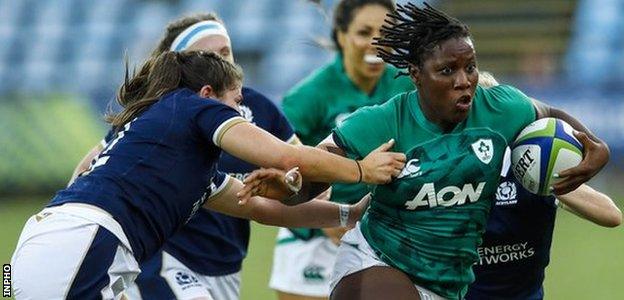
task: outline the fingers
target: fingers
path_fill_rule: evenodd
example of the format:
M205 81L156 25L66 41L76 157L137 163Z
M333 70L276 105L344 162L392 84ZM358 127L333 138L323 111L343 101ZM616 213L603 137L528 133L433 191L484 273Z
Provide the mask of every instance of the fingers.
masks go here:
M552 186L552 191L555 195L559 195L566 194L575 190L582 184L587 181L588 178L581 176L576 176L572 177L569 177L563 180L558 182Z
M239 205L245 205L250 198L257 195L261 195L262 190L262 186L265 180L269 179L275 175L273 171L269 169L259 169L254 171L243 181L244 185L243 187L236 195L239 200Z
M266 194L268 187L263 181L255 181L251 183L243 186L243 187L236 195L239 200L238 203L240 205L245 205L249 199L255 196L263 196Z
M385 152L389 150L394 146L395 142L395 140L394 139L390 139L388 142L384 143L374 150L371 152Z
M236 194L238 199L239 199L238 204L241 205L245 205L252 196L251 194L251 190L248 186L244 186L243 189Z
M252 182L265 179L268 178L269 174L263 169L258 169L249 174L243 181L244 184L246 185Z
M595 142L591 140L587 134L583 132L574 130L573 134L585 148L592 147L595 143Z
M577 166L572 168L566 169L562 171L557 174L554 174L553 177L558 178L562 178L578 176L584 176L588 174L589 172L582 162Z
M360 201L363 202L364 207L368 207L368 204L369 206L371 199L372 201L372 197L371 193L366 194Z
M406 155L403 153L399 153L393 152L389 154L391 155L391 157L396 161L404 163L407 161Z

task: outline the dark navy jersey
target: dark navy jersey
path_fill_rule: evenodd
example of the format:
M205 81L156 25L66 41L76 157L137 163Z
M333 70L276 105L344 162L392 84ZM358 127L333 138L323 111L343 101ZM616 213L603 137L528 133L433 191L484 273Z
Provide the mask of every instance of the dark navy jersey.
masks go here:
M249 239L250 229L249 221L206 210L202 210L165 244L164 250L197 273L212 276L216 276L234 273L241 269L242 261L246 256ZM284 116L268 98L250 88L242 88L243 101L240 106L242 116L249 121L262 128L283 141L288 141L294 137L294 131ZM236 158L227 153L223 152L218 163L219 170L235 178L242 180L252 171L258 167Z
M79 176L71 186L58 192L49 205L54 206L70 202L87 203L101 208L111 214L124 230L137 260L141 262L155 254L170 237L198 210L209 195L212 187L221 186L226 177L216 172L216 164L221 152L218 146L223 133L232 126L245 120L233 109L214 100L201 98L189 89L178 89L167 94L138 117L119 130L96 159L90 170Z
M549 262L552 237L557 207L555 198L551 196L544 197L532 194L523 188L515 179L512 172L506 172L500 183L495 195L482 244L478 249L480 258L473 268L476 279L470 286L466 299L543 299L542 285L544 278L544 271Z

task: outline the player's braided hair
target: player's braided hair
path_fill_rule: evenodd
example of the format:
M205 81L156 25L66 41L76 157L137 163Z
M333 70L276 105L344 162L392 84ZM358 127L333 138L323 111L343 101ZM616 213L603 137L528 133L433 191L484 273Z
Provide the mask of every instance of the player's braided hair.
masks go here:
M382 37L376 39L373 44L378 46L379 56L386 62L395 66L400 69L407 69L412 65L421 67L427 56L431 54L435 47L442 42L452 38L465 37L470 37L470 33L467 25L456 19L445 14L444 12L437 10L424 2L424 8L420 8L410 2L404 5L397 5L397 11L388 15L381 30ZM408 75L408 73L403 72L398 75ZM389 47L391 51L384 49L384 47Z
M168 51L147 60L141 68L141 72L130 78L128 69L126 66L126 77L119 90L117 100L124 108L119 114L107 116L107 121L117 128L132 120L155 103L165 94L179 88L187 88L195 92L200 91L203 86L210 85L218 97L222 96L224 92L242 83L243 75L241 68L237 65L231 63L212 52L198 51L190 51L176 52Z

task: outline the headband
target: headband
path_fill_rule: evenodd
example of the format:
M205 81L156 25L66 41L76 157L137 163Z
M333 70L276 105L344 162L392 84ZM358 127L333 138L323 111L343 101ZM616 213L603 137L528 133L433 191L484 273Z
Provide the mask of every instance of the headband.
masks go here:
M174 40L170 47L170 51L174 51L178 52L184 50L197 41L202 38L212 35L220 35L226 37L229 41L229 36L224 26L220 23L216 21L209 20L196 23L186 29L179 34Z

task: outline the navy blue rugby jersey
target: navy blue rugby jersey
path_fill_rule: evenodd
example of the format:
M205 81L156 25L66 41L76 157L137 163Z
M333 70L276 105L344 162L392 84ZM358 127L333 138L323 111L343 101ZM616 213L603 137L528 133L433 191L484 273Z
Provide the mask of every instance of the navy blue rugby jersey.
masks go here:
M216 164L221 152L218 146L223 133L233 125L245 121L237 111L214 100L200 97L189 89L178 89L167 94L138 117L124 126L104 148L89 171L78 177L74 183L64 190L59 191L48 206L55 206L71 202L85 203L97 206L110 213L121 226L128 238L136 259L141 262L155 254L168 238L191 218L210 194L211 187L207 183L217 179Z
M240 271L242 262L246 255L249 241L250 227L248 220L228 216L208 210L202 209L177 233L166 243L163 249L197 273L212 276L226 275ZM267 98L253 89L243 88L243 101L241 105L241 113L244 118L284 141L289 142L294 138L294 131L284 116L274 104ZM236 158L227 153L223 152L218 163L218 170L242 181L249 173L258 167ZM153 259L160 259L162 255L158 255Z
M478 249L480 259L473 267L476 279L470 286L465 299L469 300L496 299L542 299L544 274L545 269L549 263L552 238L557 207L556 201L553 196L539 196L530 193L519 184L512 173L505 171L495 195L482 244Z

